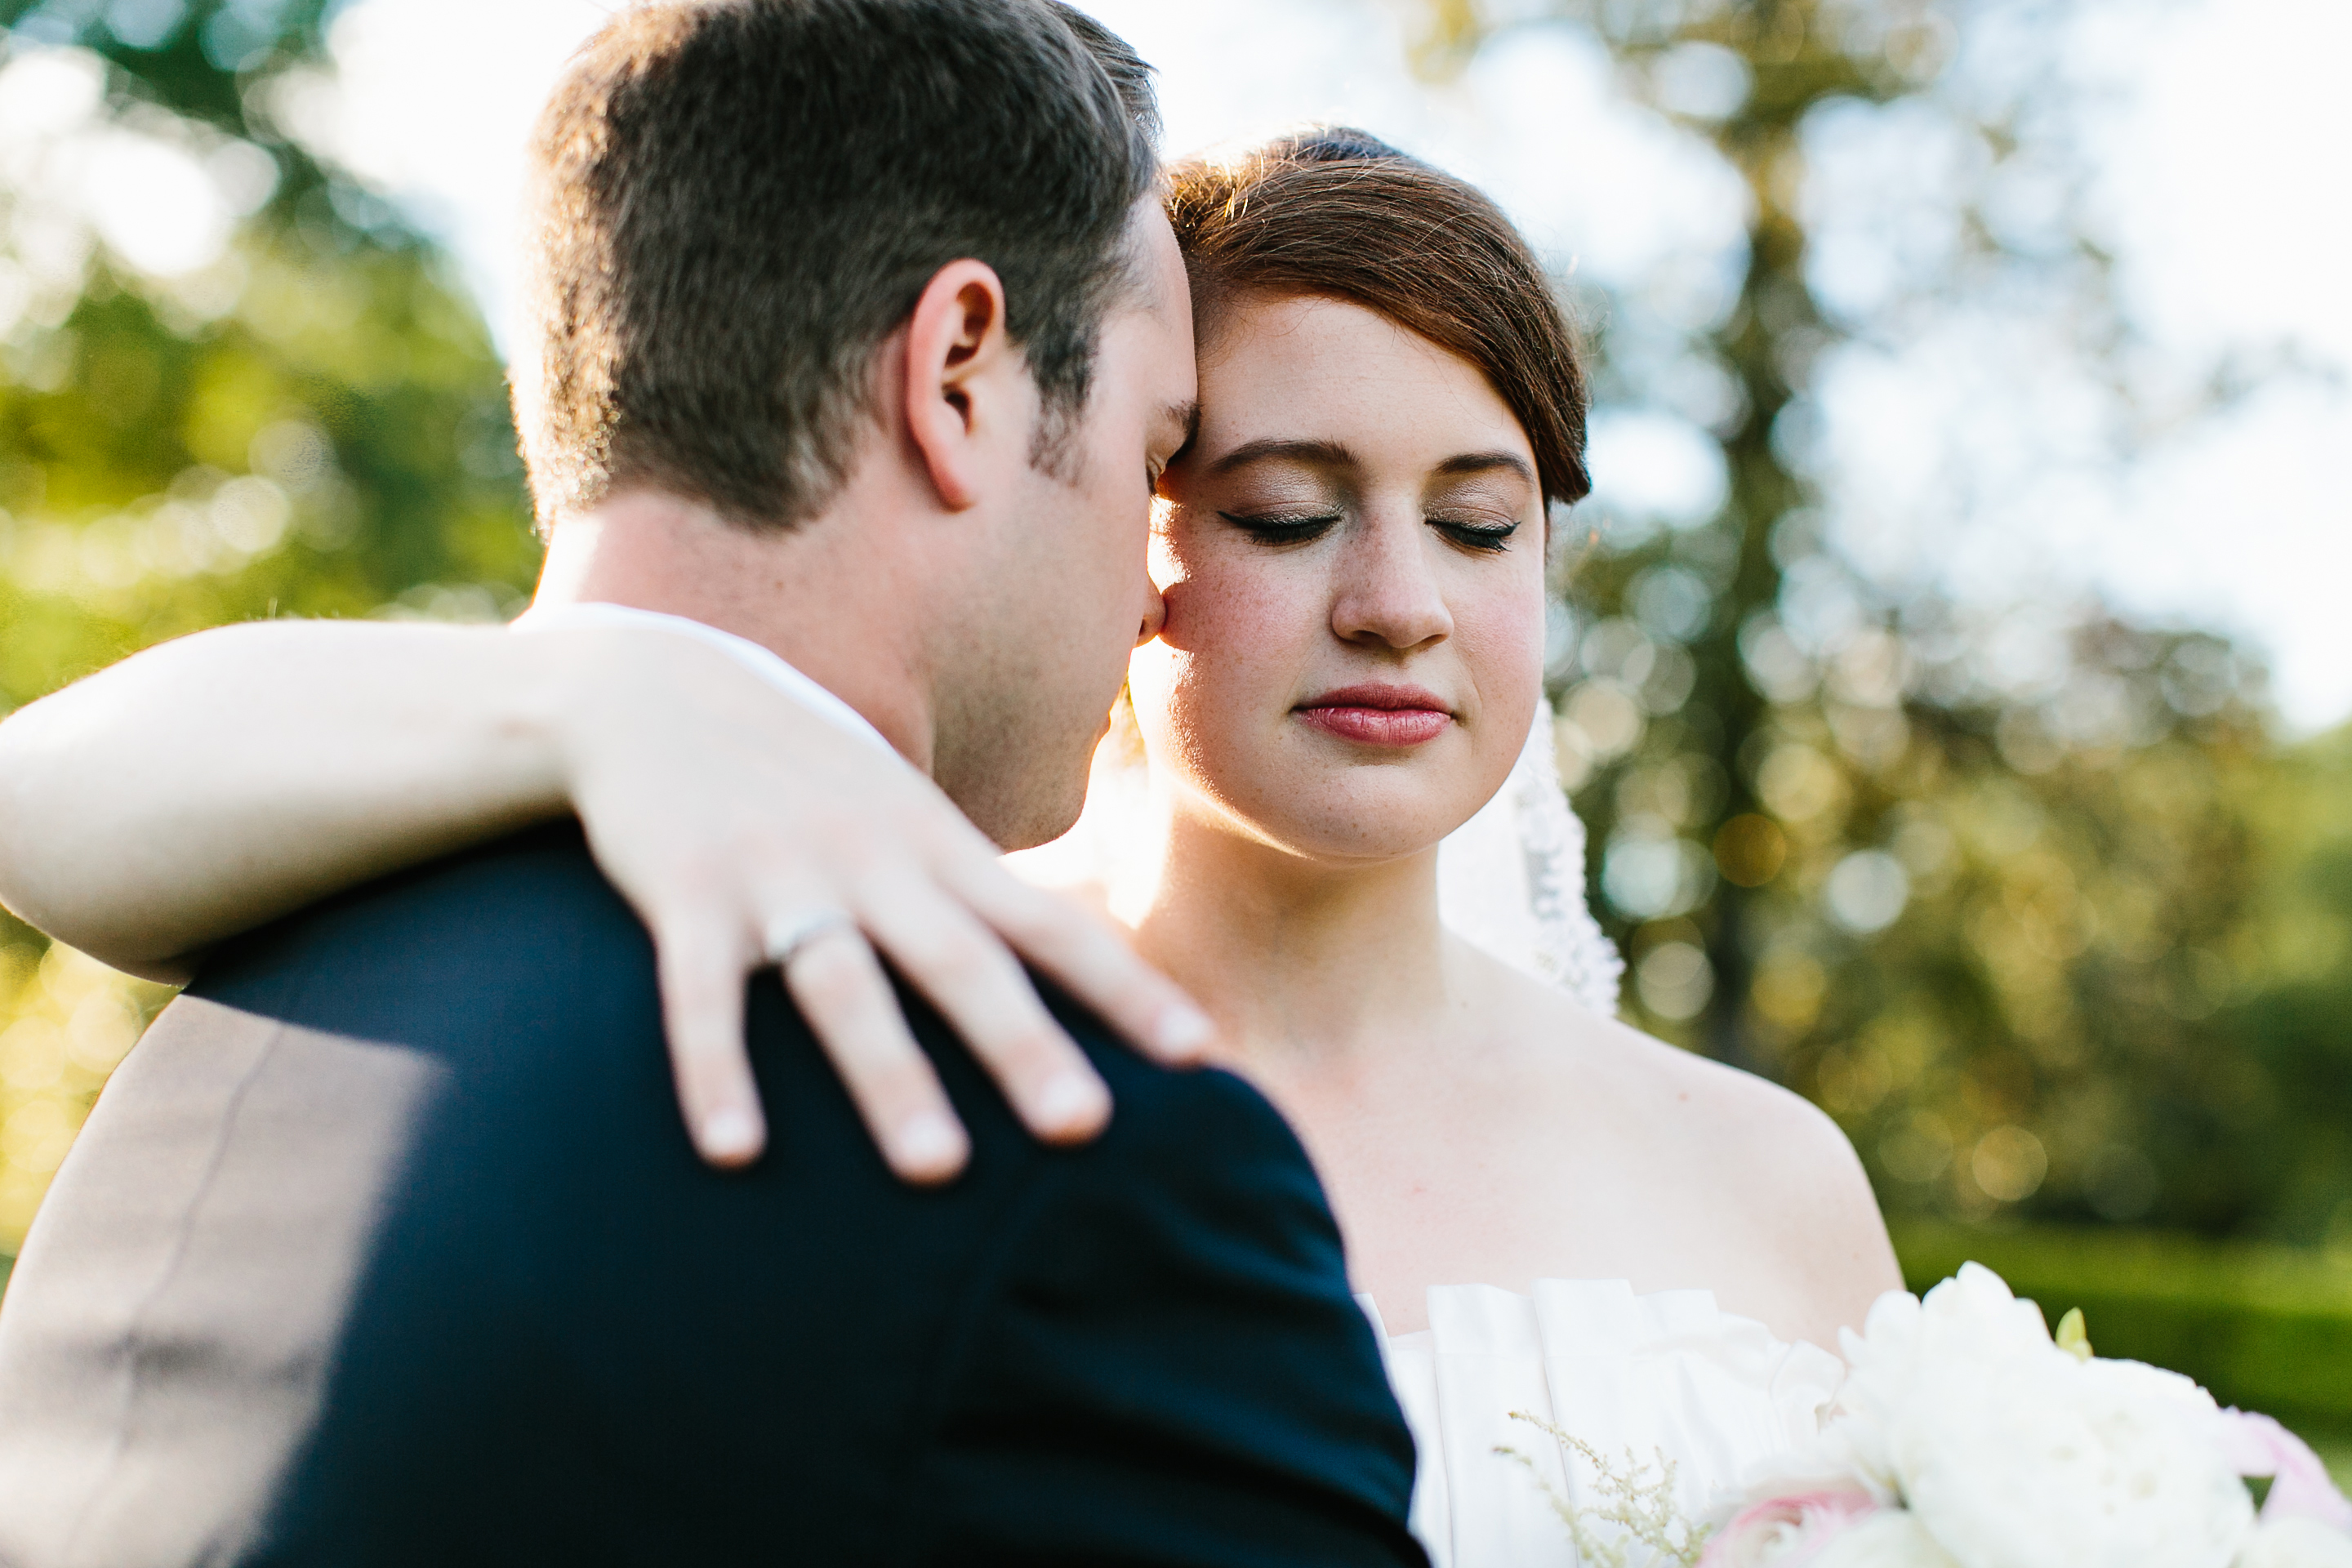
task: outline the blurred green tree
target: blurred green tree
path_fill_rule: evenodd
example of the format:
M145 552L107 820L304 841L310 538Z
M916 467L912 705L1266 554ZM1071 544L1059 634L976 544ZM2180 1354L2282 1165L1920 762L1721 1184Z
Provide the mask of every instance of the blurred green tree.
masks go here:
M2320 964L2272 989L2263 900L2298 876L2344 887L2308 829L2279 819L2284 781L2326 770L2276 752L2259 666L2220 636L2132 625L2095 602L1984 605L1864 569L1838 543L1813 384L1842 352L1897 346L1925 321L2034 319L2058 356L2034 375L2075 374L2104 406L2105 459L2120 468L2157 421L2100 237L2074 220L2089 168L2056 59L2077 5L2000 0L1568 0L1491 9L1473 0L1428 0L1419 64L1442 78L1512 27L1578 27L1606 46L1625 91L1708 146L1739 178L1748 200L1745 258L1725 309L1694 327L1665 322L1646 300L1570 284L1594 342L1603 407L1679 409L1720 447L1726 491L1714 515L1669 524L1588 506L1557 619L1552 668L1563 771L1592 834L1594 904L1628 950L1628 1014L1664 1036L1776 1077L1822 1102L1854 1136L1889 1206L1982 1218L2003 1211L2294 1236L2352 1227L2352 1141L2342 1131L2352 1000ZM1897 287L1823 291L1823 226L1889 254L1904 247L1908 210L1839 214L1822 187L1823 148L1892 145L1868 201L1929 203L1941 252L1890 269ZM1939 149L1963 178L1931 176ZM2029 184L2043 216L2018 217ZM2318 921L2312 893L2291 919Z
M538 562L498 357L475 306L444 255L383 201L311 154L281 123L290 88L316 84L324 0L0 1L0 713L151 643L207 626L268 615L500 616L526 594ZM10 1251L99 1086L164 994L105 973L0 916L0 1251Z

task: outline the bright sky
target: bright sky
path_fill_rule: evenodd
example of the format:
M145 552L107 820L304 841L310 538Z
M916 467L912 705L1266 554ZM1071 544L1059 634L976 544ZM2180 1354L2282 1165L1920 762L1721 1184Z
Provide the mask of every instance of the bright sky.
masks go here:
M2268 652L2289 721L2313 730L2352 715L2352 186L2341 162L2352 141L2352 100L2337 73L2352 53L2352 6L2342 0L2184 0L2087 30L2075 47L2125 90L2091 122L2101 177L2089 198L2120 238L2119 279L2159 368L2230 349L2287 353L2310 367L2214 419L2149 429L2128 477L2075 465L2102 433L2069 424L2089 404L2045 374L2049 321L1970 318L1927 323L1904 343L1841 357L1817 381L1836 538L1874 571L1993 598L2096 586L2139 614L2222 626ZM1088 5L1159 68L1171 150L1182 151L1309 118L1350 121L1475 179L1495 193L1547 255L1672 322L1698 323L1720 308L1738 261L1744 192L1702 142L1622 98L1597 46L1563 27L1520 29L1486 50L1460 83L1433 89L1404 68L1404 6L1386 0L1094 0ZM509 296L511 223L523 133L562 58L606 13L591 0L357 0L332 35L343 88L305 127L454 245L495 318ZM1887 167L1887 149L1915 147L1932 163L1935 127L1860 120L1824 132L1821 204L1854 186L1837 287L1883 289L1925 219L1890 207L1923 164ZM1604 491L1668 516L1709 509L1721 479L1707 443L1684 413L1622 409L1596 425L1594 467ZM2027 182L2009 203L2029 226L2038 196Z

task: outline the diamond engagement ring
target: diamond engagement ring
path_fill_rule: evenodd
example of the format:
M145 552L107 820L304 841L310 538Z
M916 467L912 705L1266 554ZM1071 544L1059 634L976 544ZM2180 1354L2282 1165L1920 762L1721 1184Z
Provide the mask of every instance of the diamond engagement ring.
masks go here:
M814 941L838 931L855 933L857 924L847 913L835 910L819 909L780 917L769 922L763 935L763 951L768 963L780 969L787 966Z

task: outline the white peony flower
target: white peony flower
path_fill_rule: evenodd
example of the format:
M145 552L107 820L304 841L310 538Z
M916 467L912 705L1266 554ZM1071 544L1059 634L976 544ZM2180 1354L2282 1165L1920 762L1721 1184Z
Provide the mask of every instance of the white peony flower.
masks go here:
M2033 1304L2018 1301L1992 1272L1970 1264L1920 1301L1898 1294L1882 1300L1845 1347L1853 1370L1824 1439L1883 1501L1901 1502L1960 1568L2230 1568L2252 1531L2252 1504L2224 1447L2217 1407L2190 1380L2133 1362L2083 1360L2053 1344Z
M2284 1517L2260 1524L2234 1568L2352 1568L2352 1536L2317 1521L2303 1517Z
M1839 1392L1839 1415L1826 1435L1832 1468L1855 1472L1884 1503L1897 1503L1904 1494L1890 1442L1907 1412L1916 1416L1922 1379L1949 1367L1998 1364L2054 1349L2034 1304L2017 1300L1996 1274L1971 1262L1921 1299L1898 1291L1886 1292L1870 1308L1862 1334L1842 1332L1843 1350L1851 1373Z
M1882 1510L1832 1538L1818 1555L1807 1561L1806 1568L1959 1568L1914 1515L1899 1510Z

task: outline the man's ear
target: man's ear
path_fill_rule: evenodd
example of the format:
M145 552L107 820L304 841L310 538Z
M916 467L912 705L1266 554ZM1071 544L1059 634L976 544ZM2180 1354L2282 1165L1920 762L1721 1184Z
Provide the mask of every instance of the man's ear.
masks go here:
M999 448L1008 439L1027 443L1030 411L1025 398L1026 362L1006 334L1004 289L993 269L979 260L961 259L944 267L930 279L915 305L907 331L904 415L911 439L921 455L941 502L949 510L961 510L978 503L987 471L1000 462Z

